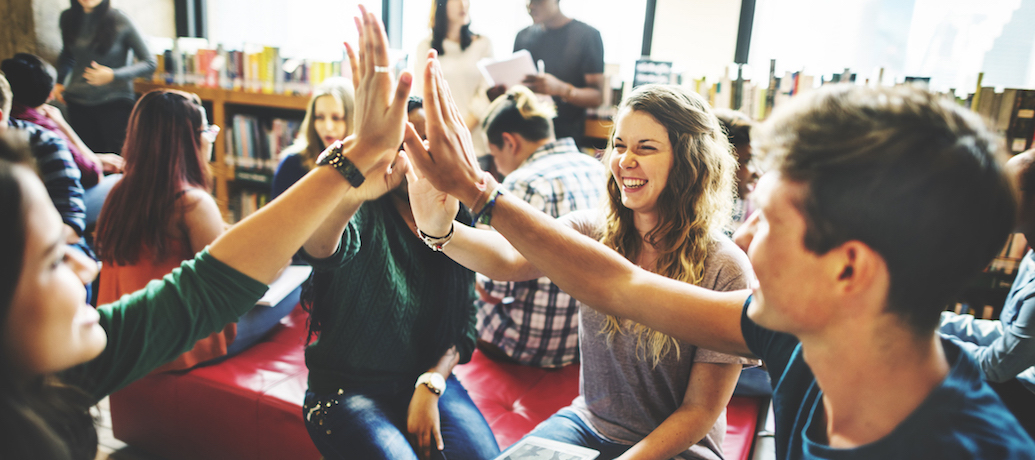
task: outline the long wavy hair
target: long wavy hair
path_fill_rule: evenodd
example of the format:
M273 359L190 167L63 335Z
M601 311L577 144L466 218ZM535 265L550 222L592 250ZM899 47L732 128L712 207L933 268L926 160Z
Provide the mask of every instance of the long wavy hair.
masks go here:
M353 118L355 109L354 93L351 80L341 77L332 77L326 79L316 87L307 105L306 113L299 129L299 133L294 143L281 153L282 157L291 154L300 154L303 159L303 165L310 170L315 166L315 161L324 149L323 142L317 131L313 121L316 100L323 96L332 96L343 108L346 121L346 136L352 135L354 126Z
M602 229L602 242L632 261L636 261L645 243L652 245L659 255L654 267L645 267L669 278L697 285L702 281L709 245L713 243L714 236L729 225L735 194L735 174L738 164L727 138L708 104L697 94L672 85L646 85L637 89L622 102L619 111L638 111L649 115L667 130L674 157L665 188L661 192L657 200L658 224L642 237L634 225L633 211L622 205L620 187L609 169L608 174L606 209L606 220ZM671 346L675 346L675 339L635 322L630 330L639 336L639 345L656 365ZM604 330L610 339L623 328L622 319L608 315ZM614 155L614 127L605 163Z
M448 29L448 23L447 4L449 0L433 0L430 16L430 22L429 26L432 30L431 48L435 49L441 56L445 54L442 44L446 36ZM470 31L470 23L462 25L460 33L460 44L461 50L466 50L470 45L476 35Z
M37 376L27 382L16 380L7 350L1 350L0 356L0 394L0 426L4 429L0 451L0 458L25 458L55 460L86 460L95 458L98 441L93 419L88 410L93 401L80 389L65 385L53 376ZM7 330L7 323L13 303L13 298L22 270L26 237L26 218L30 210L26 208L23 188L16 171L20 166L35 170L35 162L30 152L26 137L17 131L0 134L0 215L7 216L0 225L0 334ZM5 343L1 334L0 344Z
M96 242L98 254L102 260L127 265L136 263L142 248L146 246L160 259L167 256L169 223L177 214L176 209L177 193L186 188L210 189L211 176L201 142L201 132L206 128L204 110L196 94L172 90L156 90L143 95L135 106L130 116L127 136L122 153L126 160L124 177L112 189L98 217Z
M110 0L104 0L94 8L93 13L101 18L95 34L90 43L91 48L101 54L106 53L114 43L116 30L115 23L115 12L110 5ZM59 26L61 31L63 46L67 49L72 47L79 35L83 22L86 13L78 0L70 0L71 7L61 16Z

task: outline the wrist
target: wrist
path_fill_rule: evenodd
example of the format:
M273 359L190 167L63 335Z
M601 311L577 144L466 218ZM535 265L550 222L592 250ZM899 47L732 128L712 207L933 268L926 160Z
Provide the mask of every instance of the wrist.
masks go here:
M482 172L481 178L474 178L459 188L455 194L451 193L473 212L477 209L480 209L480 204L484 202L484 195L492 191L498 184L489 172Z
M446 382L445 378L442 374L432 371L434 372L426 372L418 377L415 384L415 388L423 386L432 393L437 396L439 396L446 390Z

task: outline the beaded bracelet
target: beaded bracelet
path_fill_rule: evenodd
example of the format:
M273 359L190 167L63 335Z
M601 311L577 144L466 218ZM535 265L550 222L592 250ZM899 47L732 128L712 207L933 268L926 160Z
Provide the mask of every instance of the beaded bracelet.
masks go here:
M473 219L472 225L479 223L486 225L491 225L490 223L492 215L492 209L494 206L498 197L504 193L502 185L498 185L494 191L490 194L488 199L485 204Z
M446 236L438 237L431 236L426 234L418 228L416 228L418 235L425 244L431 249L436 252L442 252L445 246L450 242L452 237L454 234L455 227L452 223L450 229Z

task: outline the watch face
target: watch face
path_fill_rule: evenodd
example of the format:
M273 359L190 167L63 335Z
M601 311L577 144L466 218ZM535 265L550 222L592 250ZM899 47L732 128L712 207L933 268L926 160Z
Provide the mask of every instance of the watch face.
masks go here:
M433 386L441 391L445 388L446 384L445 380L440 374L434 373L430 375L430 379L429 383Z

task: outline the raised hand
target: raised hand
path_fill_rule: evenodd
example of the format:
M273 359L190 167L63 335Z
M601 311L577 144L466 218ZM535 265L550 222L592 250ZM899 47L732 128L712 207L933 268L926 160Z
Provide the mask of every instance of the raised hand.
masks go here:
M437 189L454 196L470 206L476 202L486 186L474 152L471 137L463 116L457 108L442 73L435 51L431 50L428 55L428 62L425 68L424 104L428 145L428 150L409 152L410 160L416 165L427 180Z
M427 180L423 176L416 167L411 166L406 174L411 209L414 217L416 226L427 235L447 235L459 209L459 203L457 199L446 193L438 190ZM427 156L427 150L413 126L408 123L405 139L405 148L408 153Z
M401 75L392 96L393 84L389 70L388 40L380 21L360 4L362 18L355 19L359 35L358 60L352 47L346 44L353 71L355 87L355 112L354 147L346 156L368 177L382 174L393 161L402 142L408 96L413 76L405 72Z

